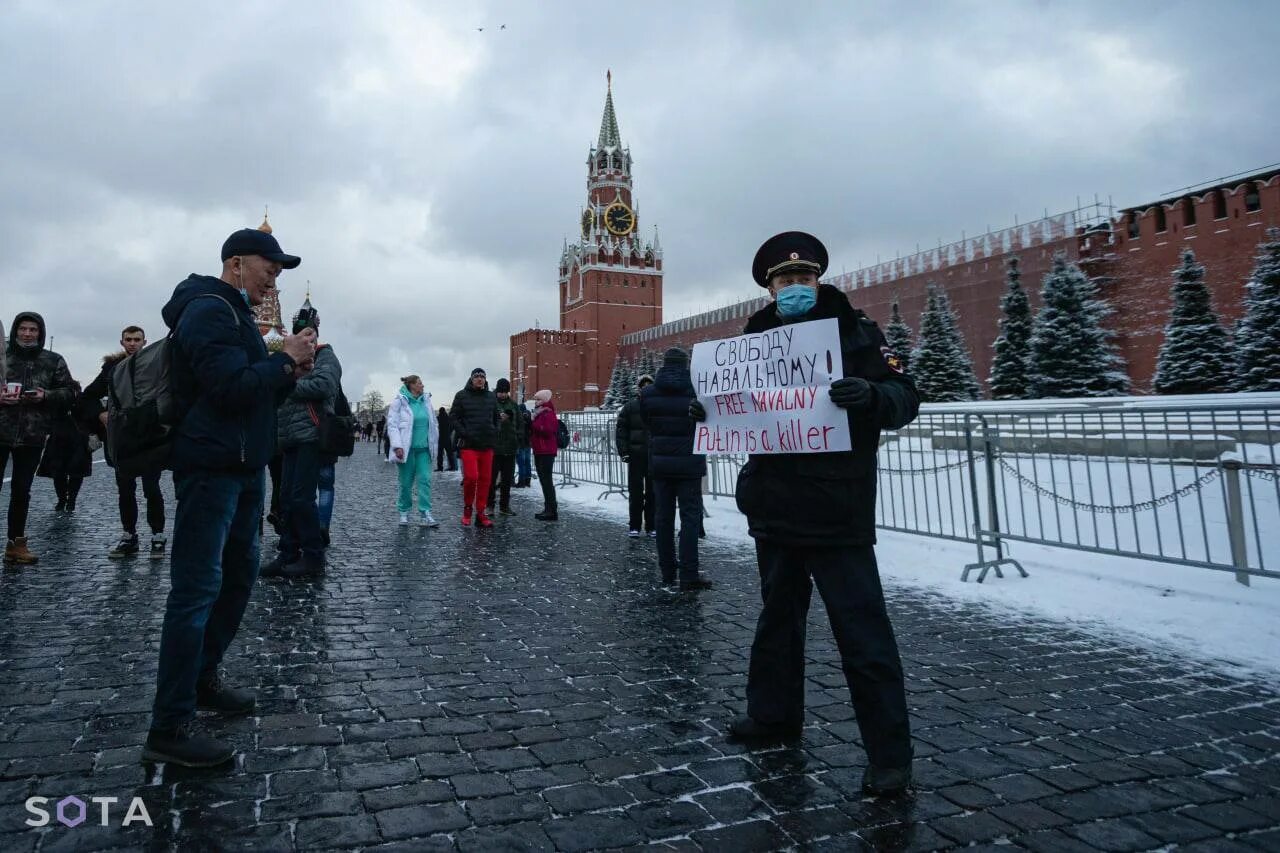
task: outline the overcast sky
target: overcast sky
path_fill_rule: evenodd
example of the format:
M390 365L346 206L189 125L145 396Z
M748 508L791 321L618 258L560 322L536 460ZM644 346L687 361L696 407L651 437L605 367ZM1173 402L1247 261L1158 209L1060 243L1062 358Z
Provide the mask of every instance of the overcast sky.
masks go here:
M1180 187L1280 161L1280 16L1271 2L856 2L436 3L389 0L374 2L60 3L9 1L0 5L0 320L20 310L40 310L75 376L88 381L126 323L144 324L153 339L164 332L159 309L188 272L218 274L220 244L233 229L257 225L267 203L277 238L304 263L279 279L287 315L298 307L309 280L324 339L335 344L353 400L371 386L391 394L405 372L421 373L438 404L446 404L474 365L504 375L510 334L534 325L556 326L556 266L564 236L573 237L585 191L585 156L598 131L608 69L612 69L619 126L631 150L642 231L659 226L666 256L666 319L759 295L748 270L760 241L781 229L809 229L828 243L835 272L984 230L1072 208L1095 193L1121 207L1152 200Z

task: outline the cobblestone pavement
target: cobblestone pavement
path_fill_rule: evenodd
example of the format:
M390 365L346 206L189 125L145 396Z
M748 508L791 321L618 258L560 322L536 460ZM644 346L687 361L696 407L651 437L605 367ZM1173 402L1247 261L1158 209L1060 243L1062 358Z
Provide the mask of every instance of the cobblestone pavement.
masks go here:
M231 679L259 690L259 715L232 722L207 721L244 750L231 770L196 772L141 764L166 582L166 563L109 561L105 555L117 532L111 479L99 465L73 518L54 519L48 481L38 480L31 530L42 564L0 578L0 850L176 849L576 850L650 845L675 849L921 849L1012 844L1036 850L1280 849L1280 699L1274 689L1047 622L1001 620L983 609L900 588L888 590L906 666L916 738L918 792L893 803L864 799L857 790L864 758L825 616L816 602L811 620L807 726L801 746L750 751L724 742L723 728L743 706L747 653L757 607L754 558L744 546L705 543L705 565L718 587L703 595L659 592L651 542L628 540L616 524L566 508L558 525L534 521L536 488L517 492L518 515L485 532L457 525L458 475L435 477L438 531L394 525L392 470L361 444L340 467L331 572L321 583L261 582L228 666ZM26 797L118 796L104 828L95 804L86 823L27 828ZM143 799L155 827L119 825L134 796Z

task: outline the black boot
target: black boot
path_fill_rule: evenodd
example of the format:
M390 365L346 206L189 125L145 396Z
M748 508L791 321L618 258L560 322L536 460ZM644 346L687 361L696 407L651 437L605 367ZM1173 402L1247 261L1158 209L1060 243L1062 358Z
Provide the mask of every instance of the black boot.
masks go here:
M206 736L193 733L189 723L171 730L153 729L149 731L142 754L142 761L161 762L196 768L217 766L231 761L235 754L234 748L222 741Z
M729 728L729 739L741 742L760 742L799 739L802 732L802 722L770 724L761 723L749 716L743 716L733 721Z
M874 796L885 797L892 797L903 793L910 787L912 780L912 769L909 764L902 767L878 767L874 765L869 765L864 772L862 783L863 792Z
M196 696L196 705L198 709L214 711L225 716L240 716L250 714L255 710L256 702L254 695L249 691L231 687L224 682L218 673L207 676L203 676L197 681Z

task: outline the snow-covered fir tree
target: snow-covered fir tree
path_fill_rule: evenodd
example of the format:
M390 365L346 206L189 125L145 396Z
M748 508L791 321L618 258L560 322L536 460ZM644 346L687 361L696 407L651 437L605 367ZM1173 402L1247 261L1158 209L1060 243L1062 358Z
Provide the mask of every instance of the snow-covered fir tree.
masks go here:
M1235 345L1238 361L1239 389L1245 391L1280 391L1280 228L1268 228L1264 241L1259 246L1254 269L1246 288L1244 303L1244 313L1237 325Z
M992 399L1022 399L1028 396L1027 364L1032 321L1028 297L1020 281L1019 259L1015 256L1010 258L1007 267L1007 287L1000 304L1002 314L999 324L1000 332L993 345L994 354L989 381Z
M945 291L930 283L925 309L921 316L918 342L910 357L911 373L924 402L948 402L974 400L978 398L981 390L973 368L972 361L959 330L955 315Z
M1110 312L1107 304L1096 296L1096 287L1076 264L1069 262L1063 253L1056 253L1050 271L1044 278L1040 309L1033 322L1027 366L1030 397L1038 398L1093 397L1121 395L1129 390L1129 382L1124 362L1111 343L1112 334L1104 327L1103 320Z
M1194 394L1227 392L1233 389L1236 377L1235 365L1229 338L1212 309L1209 290L1204 281L1205 268L1197 263L1193 252L1187 248L1182 255L1182 263L1173 270L1172 305L1170 316L1159 352L1153 388L1158 394Z
M912 346L912 331L901 315L898 300L895 296L891 310L891 318L884 331L887 345L892 353L897 355L900 360L903 372L910 373L910 358Z
M613 367L609 388L601 405L601 409L610 410L619 408L625 404L629 398L628 390L633 383L630 366L626 360L618 356Z
M647 349L642 352L635 371L635 381L639 380L640 376L647 375L655 378L660 364L660 356L656 351Z

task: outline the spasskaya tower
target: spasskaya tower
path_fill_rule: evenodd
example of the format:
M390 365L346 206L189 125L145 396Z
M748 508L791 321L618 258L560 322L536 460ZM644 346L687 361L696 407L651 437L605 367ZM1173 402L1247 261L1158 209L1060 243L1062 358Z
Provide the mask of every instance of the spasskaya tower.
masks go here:
M544 387L556 394L558 409L567 410L599 405L608 386L621 335L662 324L662 250L654 227L651 240L642 239L640 210L633 193L632 157L620 136L609 73L605 104L596 145L590 148L587 159L586 199L574 228L578 240L564 241L558 265L559 330L530 330L511 336L511 381L518 394L522 388L525 398Z

